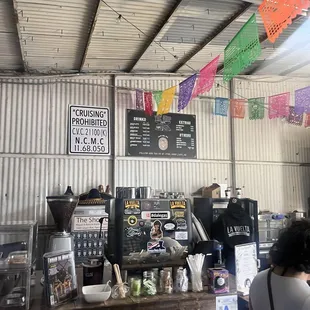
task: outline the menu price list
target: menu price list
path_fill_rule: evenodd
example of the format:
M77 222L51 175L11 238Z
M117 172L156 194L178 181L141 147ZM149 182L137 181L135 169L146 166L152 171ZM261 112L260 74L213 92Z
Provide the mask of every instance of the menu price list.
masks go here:
M191 115L171 113L157 116L155 113L151 116L146 115L144 111L140 110L127 110L127 130L126 134L127 144L127 156L168 157L196 158L196 120L195 115Z

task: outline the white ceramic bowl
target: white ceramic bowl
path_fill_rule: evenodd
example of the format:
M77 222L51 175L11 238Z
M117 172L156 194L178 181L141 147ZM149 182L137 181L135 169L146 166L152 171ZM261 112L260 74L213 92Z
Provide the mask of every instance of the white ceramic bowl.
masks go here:
M84 299L89 303L99 303L108 300L111 294L111 287L107 284L104 284L100 285L86 286L82 287L82 291Z

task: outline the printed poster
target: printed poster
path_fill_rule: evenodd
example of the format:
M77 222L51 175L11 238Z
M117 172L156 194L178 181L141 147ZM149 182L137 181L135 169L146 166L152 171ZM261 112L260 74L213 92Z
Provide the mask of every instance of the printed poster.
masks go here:
M224 296L216 296L216 310L238 310L238 304L237 295L228 295Z
M250 288L252 282L258 271L257 262L257 253L256 242L252 243L249 243L235 246L235 253L236 275L236 281L237 291L243 293L243 295L248 295Z

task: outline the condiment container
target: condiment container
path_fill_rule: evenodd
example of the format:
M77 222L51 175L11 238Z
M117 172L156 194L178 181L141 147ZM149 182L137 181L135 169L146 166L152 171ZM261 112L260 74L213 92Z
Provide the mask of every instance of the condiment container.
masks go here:
M154 275L155 274L151 271L144 271L143 274L143 280L142 285L143 291L143 295L148 296L152 296L157 294L156 281Z

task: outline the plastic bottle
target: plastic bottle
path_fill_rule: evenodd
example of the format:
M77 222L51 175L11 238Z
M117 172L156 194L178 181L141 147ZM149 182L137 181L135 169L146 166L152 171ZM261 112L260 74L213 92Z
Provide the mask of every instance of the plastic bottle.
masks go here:
M220 243L218 243L216 247L217 255L217 259L218 259L217 263L218 265L222 265L223 264L222 255L223 245Z
M107 185L105 191L106 194L111 195L112 195L112 193L111 189L109 185Z

